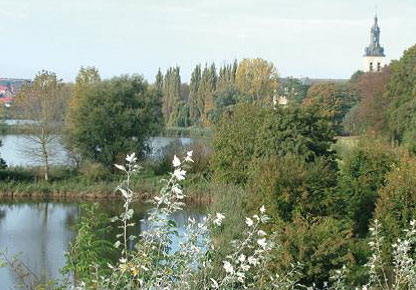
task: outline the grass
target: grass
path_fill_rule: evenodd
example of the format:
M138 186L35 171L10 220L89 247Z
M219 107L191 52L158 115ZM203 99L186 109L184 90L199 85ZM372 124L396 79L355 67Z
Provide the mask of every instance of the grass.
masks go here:
M121 199L120 194L114 191L117 186L124 177L122 174L108 174L98 180L90 178L67 167L52 167L50 173L50 181L44 181L41 177L41 172L40 168L34 167L29 168L17 167L0 170L0 197L17 198L42 198L93 199ZM131 181L132 188L136 194L136 199L148 199L155 195L160 190L163 185L159 180L166 177L166 175L156 175L150 170L146 169L133 177ZM212 190L208 181L199 174L189 174L186 187L188 196L187 201L191 203L202 204L209 204L211 200Z

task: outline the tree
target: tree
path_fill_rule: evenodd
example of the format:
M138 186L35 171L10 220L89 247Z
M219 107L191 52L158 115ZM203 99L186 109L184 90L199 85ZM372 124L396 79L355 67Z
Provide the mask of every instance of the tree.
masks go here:
M180 92L181 82L180 73L180 69L177 65L176 67L170 67L167 71L164 78L163 87L163 112L166 124L172 125L174 123L174 119L170 117L178 101L180 101Z
M416 216L416 160L414 157L404 156L396 166L387 174L385 185L378 190L379 196L376 207L375 214L375 218L378 219L383 228L383 231L386 241L382 242L385 244L383 252L389 257L391 263L392 251L390 245L394 244L402 235L403 231Z
M108 168L113 169L113 164L123 157L126 151L135 153L142 157L147 147L145 141L159 130L163 119L161 110L160 93L156 89L151 89L141 76L121 76L92 85L85 91L75 115L75 125L71 130L72 139L77 145L83 157L100 162Z
M251 96L254 102L258 102L265 104L271 103L274 95L277 94L278 84L278 74L273 63L269 62L260 58L256 58L254 59L244 59L239 63L236 75L236 83L237 87L241 92Z
M202 123L206 126L210 126L210 121L208 117L208 113L214 108L214 94L216 89L217 79L216 68L214 62L209 67L206 65L202 73L201 80L198 90L198 105L201 109L201 119Z
M212 160L213 170L218 178L226 182L245 184L248 180L250 164L257 159L269 159L276 156L285 156L291 154L297 155L309 163L321 156L331 157L330 147L333 142L333 132L330 127L328 120L320 116L314 107L304 108L294 104L285 108L279 107L275 109L254 104L237 104L229 114L224 116L216 129L213 143L214 151Z
M164 84L163 75L160 68L159 68L158 72L156 76L155 87L158 91L163 92L163 88Z
M399 61L392 61L390 65L391 76L386 89L385 98L389 102L387 110L387 118L390 131L393 140L403 143L410 149L416 151L416 121L415 117L416 113L416 100L415 96L416 92L416 45L415 45L404 52Z
M54 156L53 144L60 137L56 134L63 125L68 99L69 101L69 87L64 85L57 77L54 73L46 71L41 71L35 77L33 82L23 86L16 97L15 104L21 117L33 121L27 125L31 127L30 134L25 136L35 145L27 151L36 159L40 159L43 164L43 174L46 181L49 179L49 169L51 160Z
M386 174L392 170L394 164L398 164L398 159L397 152L390 146L378 140L371 136L367 138L363 137L347 156L340 162L339 187L340 201L338 210L340 214L346 216L353 221L354 230L356 235L360 237L366 236L370 222L373 216L378 196L378 190L385 185L385 180Z
M194 69L191 76L190 85L189 100L190 114L191 124L195 125L199 123L202 113L202 108L198 93L201 80L201 66L199 63Z
M281 81L281 83L279 91L279 96L283 96L287 98L289 101L294 102L301 104L304 98L306 98L307 93L309 86L310 85L303 84L299 79L291 77L290 77Z
M80 158L77 147L78 147L76 143L71 135L71 132L74 132L74 126L76 126L77 120L77 113L81 99L85 95L85 91L91 86L100 82L101 78L98 70L94 67L81 67L78 73L72 94L67 113L65 123L65 134L64 138L65 144L68 150L75 161L78 167L80 162Z
M331 118L336 133L340 135L344 133L343 122L345 116L348 112L358 101L358 94L354 88L348 84L326 83L315 83L308 89L307 96L302 103L305 106L315 106L319 108L322 115Z
M350 79L356 87L360 96L360 102L350 111L346 117L346 127L348 131L358 134L367 132L372 133L376 133L380 135L388 136L386 110L389 102L384 96L388 82L390 78L390 71L389 67L385 67L381 72L375 73L363 73L355 75Z

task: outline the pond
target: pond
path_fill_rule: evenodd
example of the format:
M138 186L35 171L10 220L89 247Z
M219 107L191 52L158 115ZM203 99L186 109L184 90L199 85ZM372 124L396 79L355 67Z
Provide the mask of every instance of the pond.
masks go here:
M69 243L76 235L73 226L77 219L80 209L80 204L73 202L30 201L19 202L13 201L0 201L0 251L7 249L9 255L15 255L20 253L19 258L39 278L43 281L59 277L59 269L63 267L65 263L64 255ZM171 218L177 222L180 231L184 230L188 217L193 217L200 223L205 216L203 208L188 208L187 210L175 213ZM10 289L18 281L16 275L8 268L0 268L0 289ZM148 206L137 202L134 206L135 213L134 220L137 224L134 229L135 235L148 225L138 222L146 216ZM117 215L122 208L122 204L118 202L102 202L101 206L104 212L110 217ZM115 241L116 230L110 234L109 240ZM112 228L116 229L117 224L111 224Z
M30 138L30 136L10 134L11 135L6 135L0 136L0 139L4 145L0 148L0 155L6 162L8 166L34 166L41 165L41 160L31 153L36 151L36 144ZM52 160L52 165L71 165L72 163L68 153L62 144L61 140L58 136L49 146L54 149L50 151L54 153ZM150 137L149 142L152 149L151 156L156 156L161 149L177 139L176 138L168 137ZM179 141L184 145L188 145L192 142L190 138L179 138Z

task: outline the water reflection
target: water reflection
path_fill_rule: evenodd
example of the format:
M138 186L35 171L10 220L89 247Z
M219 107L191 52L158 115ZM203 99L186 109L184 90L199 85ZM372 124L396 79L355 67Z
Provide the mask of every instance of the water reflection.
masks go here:
M73 228L79 213L79 204L71 202L56 202L42 201L40 202L0 202L0 251L6 249L10 255L20 254L20 259L43 281L53 278L59 277L59 269L65 264L64 253L67 249L68 243L76 236ZM192 208L187 211L175 213L172 217L179 226L179 230L183 232L187 220L190 215L200 222L204 216L204 209ZM134 204L135 214L134 219L137 225L131 234L137 234L148 225L138 222L146 217L147 205L138 203ZM6 289L12 287L17 281L15 275L7 268L0 268L0 289ZM118 214L122 206L120 202L104 202L101 207L110 217ZM114 242L118 230L117 225L113 224L108 238Z

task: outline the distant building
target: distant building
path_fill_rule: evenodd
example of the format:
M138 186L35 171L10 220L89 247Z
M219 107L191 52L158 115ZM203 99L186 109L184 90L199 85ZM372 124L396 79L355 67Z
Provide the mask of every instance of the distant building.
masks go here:
M363 62L364 66L363 68L364 72L379 72L386 65L385 60L384 48L380 44L380 28L378 24L377 14L374 19L374 23L371 28L370 35L370 42L369 46L365 48L365 52Z

